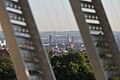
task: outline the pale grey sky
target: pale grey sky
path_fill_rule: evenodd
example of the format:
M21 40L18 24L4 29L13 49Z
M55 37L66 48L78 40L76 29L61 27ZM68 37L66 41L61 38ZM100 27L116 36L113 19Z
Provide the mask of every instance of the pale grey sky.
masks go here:
M38 27L40 31L53 31L70 30L78 30L74 17L72 12L71 7L69 3L69 0L29 0L34 16ZM113 30L119 30L120 32L120 14L119 16L120 10L119 11L120 5L120 0L102 0L104 6L109 20Z

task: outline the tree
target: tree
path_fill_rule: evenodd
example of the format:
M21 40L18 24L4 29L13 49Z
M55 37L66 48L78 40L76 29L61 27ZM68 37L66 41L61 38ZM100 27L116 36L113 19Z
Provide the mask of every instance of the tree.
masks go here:
M14 71L13 65L11 61L9 56L0 56L0 80L16 80L16 75Z
M71 52L62 56L57 56L51 57L51 62L55 75L57 79L58 80L95 80L95 79L92 68L89 62L87 57L87 53L85 52Z

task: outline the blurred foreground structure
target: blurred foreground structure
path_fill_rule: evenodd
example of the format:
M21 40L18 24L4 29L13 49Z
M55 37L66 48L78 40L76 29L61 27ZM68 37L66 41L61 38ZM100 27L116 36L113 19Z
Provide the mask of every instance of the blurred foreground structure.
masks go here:
M79 27L80 31L88 53L89 60L92 65L95 75L96 79L99 80L120 80L120 61L119 63L120 58L120 54L117 46L111 29L108 21L104 10L102 5L101 0L70 0L71 5Z
M0 0L0 21L3 28L3 29L10 51L13 54L10 54L11 58L12 61L17 75L17 79L20 80L55 80L55 78L50 64L49 61L48 57L44 51L41 41L39 37L38 31L33 18L32 15L29 5L27 0Z

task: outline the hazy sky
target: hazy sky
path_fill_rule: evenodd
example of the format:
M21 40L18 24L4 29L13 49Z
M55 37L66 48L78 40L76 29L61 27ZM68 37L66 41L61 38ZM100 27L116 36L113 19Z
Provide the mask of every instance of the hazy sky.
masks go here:
M78 30L73 14L71 7L69 3L69 0L29 0L34 16L38 27L40 31L53 31L70 30ZM120 10L120 0L102 0L104 6L109 20L113 30L119 30L120 32L120 14L119 16Z

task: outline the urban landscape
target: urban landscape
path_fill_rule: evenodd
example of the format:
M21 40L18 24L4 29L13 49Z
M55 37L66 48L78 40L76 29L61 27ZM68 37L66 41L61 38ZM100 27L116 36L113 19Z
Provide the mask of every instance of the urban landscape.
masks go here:
M79 31L65 31L63 32L40 32L40 36L44 47L47 51L48 48L50 51L50 48L53 52L58 53L69 53L67 52L72 50L75 51L86 51L86 49L84 43L80 34ZM8 49L8 48L3 32L0 32L0 47L1 51L3 49ZM114 31L114 36L119 49L120 49L120 32L116 31L115 33Z

